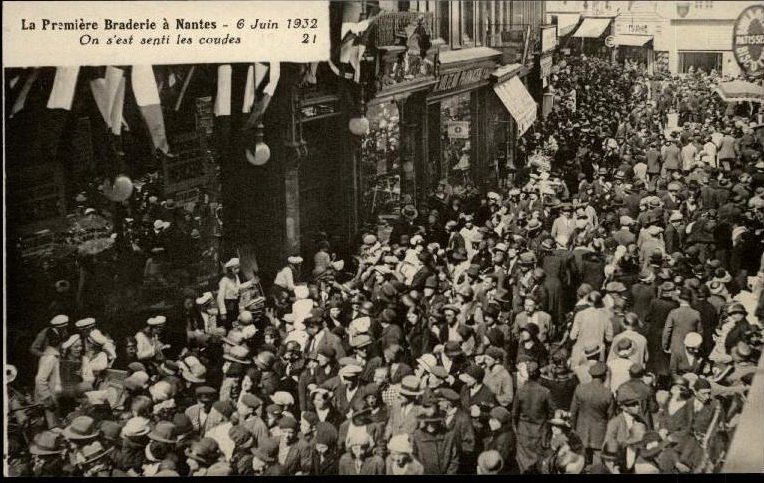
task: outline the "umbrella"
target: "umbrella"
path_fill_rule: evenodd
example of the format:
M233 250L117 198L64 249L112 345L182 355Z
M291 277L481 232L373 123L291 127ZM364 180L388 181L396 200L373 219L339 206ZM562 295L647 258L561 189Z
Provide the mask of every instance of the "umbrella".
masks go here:
M719 94L722 99L726 102L740 102L744 101L762 103L764 102L764 88L760 85L740 80L723 82L718 85L714 91Z

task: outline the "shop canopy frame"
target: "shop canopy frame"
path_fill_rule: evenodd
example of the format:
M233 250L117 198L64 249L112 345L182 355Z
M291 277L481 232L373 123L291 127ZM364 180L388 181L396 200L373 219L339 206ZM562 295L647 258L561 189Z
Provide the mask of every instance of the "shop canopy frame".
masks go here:
M745 102L764 103L764 89L761 85L750 82L739 80L724 82L720 83L714 90L725 102Z
M652 35L633 35L617 34L613 36L613 44L621 46L627 46L640 47L644 46L654 39Z
M599 38L609 27L613 19L611 18L596 18L588 17L590 18L585 18L574 34L572 34L572 37L583 38Z

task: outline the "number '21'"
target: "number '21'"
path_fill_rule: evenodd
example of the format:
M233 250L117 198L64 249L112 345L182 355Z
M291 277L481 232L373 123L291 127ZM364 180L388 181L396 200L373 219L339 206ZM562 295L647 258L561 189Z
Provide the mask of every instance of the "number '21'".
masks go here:
M302 36L302 43L306 44L311 43L316 43L316 42L317 35L315 34L312 35L305 33Z

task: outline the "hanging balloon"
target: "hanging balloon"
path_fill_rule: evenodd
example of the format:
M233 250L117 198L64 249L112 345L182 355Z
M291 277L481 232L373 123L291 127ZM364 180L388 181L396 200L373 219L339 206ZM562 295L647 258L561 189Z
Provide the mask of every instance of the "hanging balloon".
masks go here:
M254 149L246 148L246 156L249 163L255 166L262 166L266 164L270 158L270 149L268 145L261 141L255 144Z
M252 142L247 142L245 146L245 154L248 162L254 166L264 166L269 160L271 155L269 146L264 141L264 127L262 123L256 127L254 136L255 142L253 147ZM248 133L244 135L249 137Z
M103 184L103 192L108 199L115 202L122 202L128 200L132 193L134 186L130 178L124 175L118 175L112 184L109 179L106 179Z

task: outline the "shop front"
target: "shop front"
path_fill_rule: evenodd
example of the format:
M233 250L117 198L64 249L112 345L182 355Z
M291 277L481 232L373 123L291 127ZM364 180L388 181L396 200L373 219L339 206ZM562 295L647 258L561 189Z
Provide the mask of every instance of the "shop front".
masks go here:
M606 59L610 59L610 52L605 43L605 39L612 34L613 17L585 17L577 29L572 35L572 38L580 39L580 45L576 46L574 42L569 43L575 53L583 54Z
M440 72L436 83L427 96L427 143L426 168L423 172L422 184L427 187L427 193L442 179L453 185L480 184L476 182L496 178L495 169L491 169L497 155L491 151L488 140L493 137L493 131L502 129L499 124L491 122L487 109L487 96L490 84L490 77L500 62L502 52L486 47L474 48L440 53Z
M668 50L663 33L666 20L659 16L653 11L641 11L635 9L619 14L614 21L614 34L611 40L614 49L614 58L619 64L634 63L647 69L647 73L651 75L656 71L656 58L663 58L661 53Z

